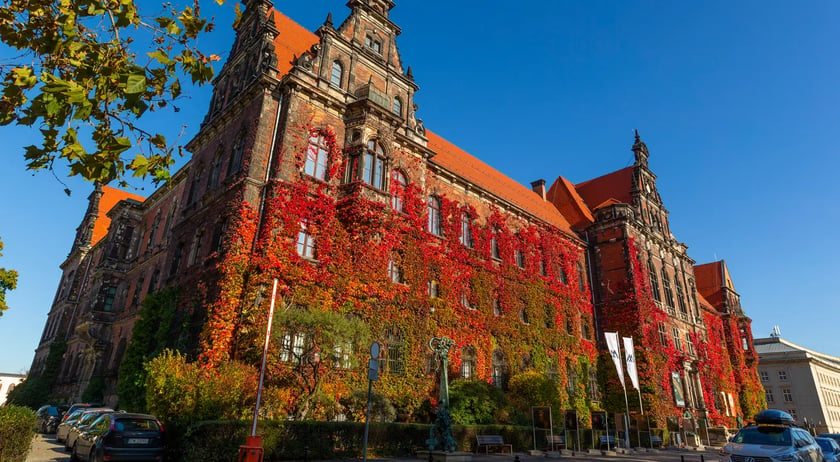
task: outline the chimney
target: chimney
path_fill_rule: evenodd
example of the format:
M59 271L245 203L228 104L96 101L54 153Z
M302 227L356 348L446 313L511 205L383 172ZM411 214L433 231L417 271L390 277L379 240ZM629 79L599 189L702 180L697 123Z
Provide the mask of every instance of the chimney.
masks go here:
M532 189L537 194L545 201L546 199L546 187L545 189L546 181L543 179L539 179L531 183Z

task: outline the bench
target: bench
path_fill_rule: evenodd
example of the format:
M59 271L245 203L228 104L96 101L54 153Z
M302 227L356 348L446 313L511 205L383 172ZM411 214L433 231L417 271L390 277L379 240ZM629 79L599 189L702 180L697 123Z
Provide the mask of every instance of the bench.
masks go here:
M489 454L489 449L492 447L503 448L501 449L507 448L510 452L510 454L513 454L512 445L504 443L502 435L476 435L478 445L476 453L483 445L485 448L485 454Z
M557 448L566 449L565 437L562 435L547 435L547 442L551 451L556 451Z
M599 445L600 449L605 449L609 450L611 448L615 448L615 436L611 435L607 436L608 435L600 435L599 438Z
M662 446L663 441L661 437L659 436L654 435L650 437L650 442L652 447L656 447L658 448Z

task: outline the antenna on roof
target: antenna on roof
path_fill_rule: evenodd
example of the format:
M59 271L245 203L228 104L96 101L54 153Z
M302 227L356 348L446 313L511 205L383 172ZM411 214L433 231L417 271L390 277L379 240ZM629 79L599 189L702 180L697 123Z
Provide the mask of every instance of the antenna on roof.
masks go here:
M770 335L771 338L780 338L781 336L781 334L780 329L778 325L774 325L774 326Z

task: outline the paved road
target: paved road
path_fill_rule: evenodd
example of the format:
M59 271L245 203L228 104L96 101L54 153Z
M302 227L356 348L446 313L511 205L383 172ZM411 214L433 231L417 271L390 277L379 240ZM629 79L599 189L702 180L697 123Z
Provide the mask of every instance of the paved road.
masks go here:
M702 462L718 462L717 450L695 451L685 451L670 449L666 449L634 454L622 454L606 456L584 454L568 455L555 459L542 456L533 456L527 453L521 452L511 455L493 454L489 455L477 454L473 455L472 462L515 462L518 456L518 462L549 462L553 460L558 460L564 462L701 462L701 456L703 457ZM55 435L48 435L36 434L32 441L26 462L70 462L69 453L65 452L62 444L55 442ZM367 459L372 462L422 462L417 458L399 458L397 459Z
M70 462L69 453L65 452L62 444L56 442L54 434L50 435L36 434L30 446L30 451L25 462Z

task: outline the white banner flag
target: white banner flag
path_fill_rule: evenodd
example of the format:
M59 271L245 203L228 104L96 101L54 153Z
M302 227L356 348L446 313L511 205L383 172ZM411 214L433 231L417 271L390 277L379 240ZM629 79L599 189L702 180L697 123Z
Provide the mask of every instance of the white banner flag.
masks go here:
M630 337L623 337L625 353L625 358L628 374L635 389L639 391L639 385L635 355L634 350L633 339Z
M604 332L606 341L610 354L616 367L617 373L623 388L625 387L625 384L619 344L617 332Z

